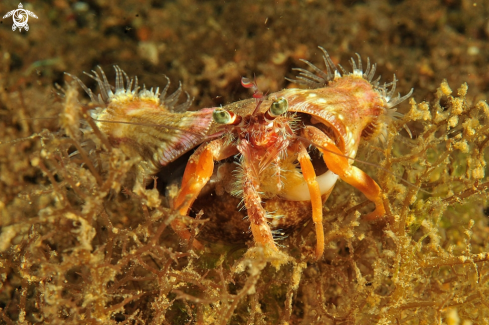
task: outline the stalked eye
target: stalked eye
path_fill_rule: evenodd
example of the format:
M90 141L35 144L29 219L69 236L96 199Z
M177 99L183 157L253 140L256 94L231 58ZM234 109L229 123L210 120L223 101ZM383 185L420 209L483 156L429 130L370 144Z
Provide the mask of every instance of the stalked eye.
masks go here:
M285 98L281 97L283 98L279 98L273 101L269 110L269 114L273 117L276 117L283 114L287 112L288 108L288 102Z
M214 110L213 115L213 119L216 123L220 124L231 125L237 125L241 122L242 118L238 115L230 111L220 108L218 108Z
M231 114L227 111L221 108L218 108L214 110L213 115L213 119L216 123L223 124L230 124L232 119Z

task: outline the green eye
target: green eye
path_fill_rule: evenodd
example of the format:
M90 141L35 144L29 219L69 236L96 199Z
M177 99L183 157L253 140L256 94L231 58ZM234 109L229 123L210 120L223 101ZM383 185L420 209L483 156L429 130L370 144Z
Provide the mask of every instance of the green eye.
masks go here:
M288 102L285 98L281 97L283 98L279 98L273 101L270 108L270 115L272 115L274 117L281 115L287 112L288 108Z
M219 108L218 108L214 110L213 115L213 119L216 123L223 124L227 124L231 123L231 116L229 112L223 109Z

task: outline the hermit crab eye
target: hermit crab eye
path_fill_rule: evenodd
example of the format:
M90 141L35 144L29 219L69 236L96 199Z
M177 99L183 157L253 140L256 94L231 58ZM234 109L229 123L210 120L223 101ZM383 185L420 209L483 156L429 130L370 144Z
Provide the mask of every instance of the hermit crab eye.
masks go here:
M213 113L213 119L216 123L221 124L225 124L229 125L230 124L234 124L236 117L234 113L228 111L221 108L216 108Z
M276 117L283 114L287 112L288 108L288 102L285 98L281 97L273 101L269 110L269 114L273 117Z
M213 119L216 123L223 124L229 124L229 123L231 120L231 116L228 111L225 110L220 108L218 108L214 110L213 115Z

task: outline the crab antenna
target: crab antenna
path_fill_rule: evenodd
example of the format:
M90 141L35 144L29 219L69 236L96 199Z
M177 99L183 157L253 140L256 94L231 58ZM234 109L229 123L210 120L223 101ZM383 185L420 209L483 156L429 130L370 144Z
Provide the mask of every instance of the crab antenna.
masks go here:
M258 88L256 80L256 76L252 82L249 78L243 77L241 79L241 85L245 88L251 89L254 92L252 97L256 99L256 107L253 113L254 114L257 112L260 106L264 99L262 98L264 97L263 92L261 92Z

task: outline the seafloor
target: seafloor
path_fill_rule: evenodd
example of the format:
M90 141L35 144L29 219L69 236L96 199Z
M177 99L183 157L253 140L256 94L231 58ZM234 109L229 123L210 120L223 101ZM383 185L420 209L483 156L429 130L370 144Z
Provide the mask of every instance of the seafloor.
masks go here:
M29 17L29 31L12 31L12 16L0 22L0 324L447 324L489 324L489 227L488 176L489 108L485 102L489 95L489 1L420 1L118 1L104 0L82 1L53 0L24 2L24 8L36 14L38 18ZM377 63L377 73L387 83L395 73L401 95L414 88L413 101L400 104L399 111L406 114L402 124L394 126L383 143L364 144L361 158L382 165L384 169L356 164L380 182L388 210L387 222L368 223L359 216L370 207L364 196L341 181L325 207L326 254L318 263L313 258L315 235L310 223L282 241L283 259L266 258L247 246L205 242L207 251L197 256L181 243L166 224L174 216L163 198L172 191L147 191L151 198L131 193L123 179L134 161L121 154L103 152L80 160L68 156L84 146L83 135L71 128L82 114L67 109L76 105L66 99L75 92L65 71L80 77L93 90L97 83L82 74L100 65L113 81L112 65L117 65L149 87L164 86L168 75L175 90L178 79L194 99L192 109L218 106L252 96L240 83L241 76L254 77L263 92L273 92L289 86L294 67L304 67L303 58L323 67L320 45L326 49L334 62L350 69L348 61L356 53ZM0 16L18 7L18 1L0 1ZM81 90L75 102L86 103L88 99ZM405 122L412 131L412 140L402 128ZM399 177L414 183L416 187L400 184ZM399 175L395 179L385 169Z

